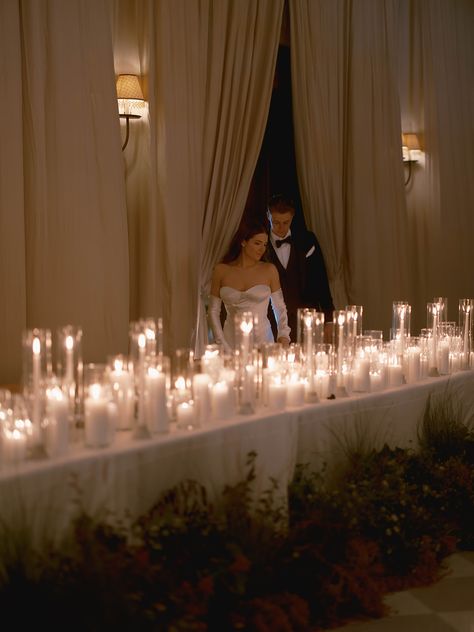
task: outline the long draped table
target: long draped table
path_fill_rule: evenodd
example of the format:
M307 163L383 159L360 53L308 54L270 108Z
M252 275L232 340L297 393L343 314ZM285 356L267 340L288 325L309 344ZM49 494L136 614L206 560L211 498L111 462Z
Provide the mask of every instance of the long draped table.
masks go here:
M386 443L392 447L416 447L418 426L430 396L451 397L470 416L474 408L474 371L470 370L439 378L428 378L413 385L406 385L376 393L351 396L278 412L263 409L252 415L239 415L227 421L214 422L192 431L177 430L172 424L171 433L144 440L133 440L129 432L118 432L113 446L103 449L90 449L74 444L66 457L47 460L26 462L17 467L0 470L0 527L15 530L26 527L34 543L40 544L44 537L55 540L64 535L78 511L84 510L91 515L113 521L132 521L152 507L161 493L185 479L193 479L205 486L211 498L218 496L225 485L233 485L244 478L249 452L256 452L256 467L255 494L269 488L271 478L276 480L283 500L297 463L306 463L317 469L324 463L333 467L342 460L349 447L379 447Z

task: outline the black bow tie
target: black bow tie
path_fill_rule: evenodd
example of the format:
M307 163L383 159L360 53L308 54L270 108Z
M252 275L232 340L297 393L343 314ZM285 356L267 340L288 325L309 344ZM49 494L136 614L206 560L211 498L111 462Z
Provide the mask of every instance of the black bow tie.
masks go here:
M279 248L280 248L281 245L285 243L291 244L292 242L291 236L287 236L286 238L280 240L278 239L275 240L276 247Z

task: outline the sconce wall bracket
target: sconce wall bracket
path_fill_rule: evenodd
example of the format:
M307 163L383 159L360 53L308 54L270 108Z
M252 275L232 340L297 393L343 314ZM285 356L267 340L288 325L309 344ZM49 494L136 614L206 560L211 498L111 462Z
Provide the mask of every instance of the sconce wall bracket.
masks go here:
M140 115L132 114L119 114L120 119L121 118L126 119L126 136L124 142L122 146L122 151L124 150L128 142L129 138L129 133L130 119L138 119L142 117Z

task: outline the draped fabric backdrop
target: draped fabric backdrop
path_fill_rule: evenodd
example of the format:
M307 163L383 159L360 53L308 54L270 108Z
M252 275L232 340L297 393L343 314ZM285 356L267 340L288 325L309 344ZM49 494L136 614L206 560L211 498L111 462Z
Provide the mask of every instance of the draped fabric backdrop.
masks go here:
M127 351L128 320L144 316L164 316L166 351L195 344L198 354L206 342L203 301L212 267L221 257L240 220L265 128L284 0L67 0L3 0L0 4L0 78L8 96L1 104L0 185L0 383L19 382L21 374L21 331L26 327L56 327L70 323L84 327L84 361L105 361L109 354ZM436 296L449 296L449 320L457 320L457 299L474 297L474 276L471 270L474 193L474 100L473 61L474 3L470 0L290 0L294 116L299 180L307 223L319 235L337 308L348 302L364 305L364 328L382 328L388 338L392 300L408 299L412 304L412 333L426 324L426 303ZM116 73L140 74L149 109L139 121L132 122L129 144L123 153L115 90ZM404 188L400 130L423 133L423 152L409 185Z
M88 361L105 361L107 354L126 350L129 290L126 207L108 10L106 2L98 0L22 2L8 0L1 3L1 61L3 85L8 81L12 88L5 103L9 110L2 118L3 133L0 151L2 170L1 204L2 228L2 275L6 278L1 293L3 305L0 322L1 378L7 382L20 380L21 340L20 329L25 326L55 328L69 323L83 326L84 354Z
M396 0L361 0L347 1L290 0L293 92L297 162L304 209L308 224L319 235L327 265L336 309L343 309L347 303L364 305L363 328L389 330L392 300L412 299L408 261L408 231L400 152L400 115L397 80L398 17Z
M400 35L400 88L403 131L422 132L422 154L419 164L415 164L411 181L407 189L407 196L411 230L411 272L416 288L413 308L418 318L415 322L416 327L426 327L426 303L436 296L448 297L448 320L458 321L458 299L474 297L474 275L472 271L472 258L474 227L474 181L472 177L474 165L474 4L471 0L401 0L402 15Z

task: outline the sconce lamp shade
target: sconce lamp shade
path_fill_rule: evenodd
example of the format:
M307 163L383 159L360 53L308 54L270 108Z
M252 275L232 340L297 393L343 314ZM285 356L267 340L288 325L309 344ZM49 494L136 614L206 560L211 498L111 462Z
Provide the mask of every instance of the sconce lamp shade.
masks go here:
M116 84L117 94L117 99L130 99L144 101L144 97L138 78L138 76L129 74L123 74L118 76Z
M129 135L129 131L130 119L138 119L142 116L137 111L145 107L145 102L142 90L137 75L127 74L122 74L117 76L116 86L119 114L120 118L126 119L126 136L122 149L123 151L128 143Z
M402 133L402 146L406 146L410 150L420 150L420 145L418 135L414 133Z

